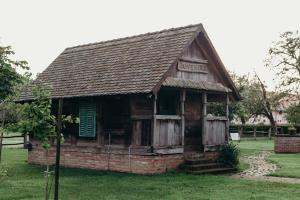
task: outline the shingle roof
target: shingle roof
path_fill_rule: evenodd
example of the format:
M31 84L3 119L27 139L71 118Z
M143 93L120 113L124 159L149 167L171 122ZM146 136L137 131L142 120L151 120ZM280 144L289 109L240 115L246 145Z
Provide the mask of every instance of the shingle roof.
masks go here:
M215 83L204 81L196 81L192 80L169 77L165 79L162 85L165 86L169 87L184 88L194 89L211 91L226 92L224 93L232 92L232 90L224 86L220 83Z
M159 81L160 81L171 65L199 31L202 25L198 24L177 28L171 29L124 38L108 41L78 46L65 49L50 65L47 69L38 76L36 81L46 83L51 87L51 98L89 96L139 93L150 93ZM27 100L31 98L29 94L23 93L19 100Z

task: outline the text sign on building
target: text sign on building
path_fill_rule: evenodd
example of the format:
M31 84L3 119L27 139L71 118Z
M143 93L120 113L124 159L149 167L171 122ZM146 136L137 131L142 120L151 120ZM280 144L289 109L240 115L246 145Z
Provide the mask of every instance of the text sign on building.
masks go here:
M203 73L207 73L207 64L205 63L196 63L180 61L178 63L178 69L179 71L196 72Z

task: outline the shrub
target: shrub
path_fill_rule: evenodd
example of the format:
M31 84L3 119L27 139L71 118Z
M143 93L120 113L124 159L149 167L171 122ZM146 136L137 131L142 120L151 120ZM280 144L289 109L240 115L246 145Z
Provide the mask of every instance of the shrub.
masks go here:
M218 161L226 165L233 167L237 167L237 166L239 163L239 156L240 152L237 146L238 145L236 145L232 143L228 143L224 145L221 148L220 154L218 158Z

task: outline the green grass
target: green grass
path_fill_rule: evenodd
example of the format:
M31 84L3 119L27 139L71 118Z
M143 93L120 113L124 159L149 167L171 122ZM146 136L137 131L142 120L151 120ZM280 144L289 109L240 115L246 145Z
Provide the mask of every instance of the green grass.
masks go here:
M276 172L271 174L273 176L293 177L295 177L300 178L300 153L296 154L273 154L267 159L272 162L273 162L279 166L280 167Z
M256 140L252 139L243 139L240 143L236 143L239 147L241 152L241 156L246 156L254 154L257 154L262 151L271 151L272 153L270 157L269 156L268 161L275 163L279 168L274 173L270 174L271 176L286 177L295 177L300 178L300 154L286 154L288 153L275 154L273 151L274 143L273 145L273 140L269 140L268 138L260 138ZM242 162L240 166L240 170L245 170L248 166L247 164Z
M252 138L244 138L239 142L235 142L235 144L237 144L240 150L241 154L241 156L245 156L255 154L257 154L262 151L273 151L274 149L274 141L267 138L263 137L265 138L257 138L257 140L255 140Z
M60 183L61 183L60 194L61 199L66 200L84 200L113 199L128 200L143 199L147 200L152 199L168 199L166 200L187 199L213 200L250 199L263 200L270 199L275 200L296 199L300 199L300 185L290 184L250 181L224 176L200 176L188 175L180 173L167 173L162 175L146 176L127 174L74 169L62 169ZM0 200L22 200L43 199L43 193L44 181L42 173L44 167L29 165L26 162L27 154L25 150L17 149L5 149L2 167L8 170L7 176L0 177Z

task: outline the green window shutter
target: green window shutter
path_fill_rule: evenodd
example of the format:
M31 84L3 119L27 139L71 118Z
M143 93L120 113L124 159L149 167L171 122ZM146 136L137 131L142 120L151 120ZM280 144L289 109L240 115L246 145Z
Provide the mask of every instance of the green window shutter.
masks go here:
M79 126L79 136L82 137L95 137L96 133L96 127L95 123L96 119L96 107L95 103L91 102L81 102L79 105L79 117L80 121Z

